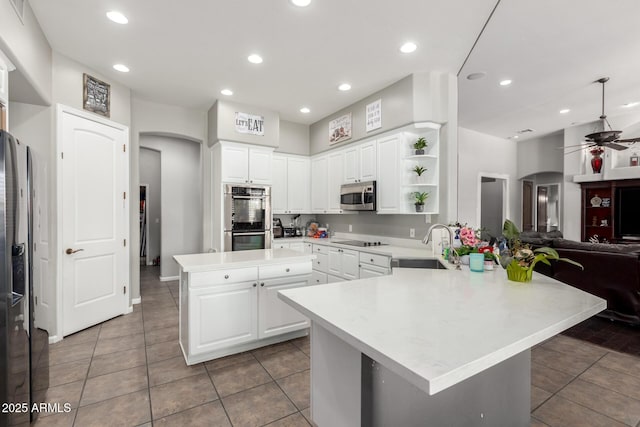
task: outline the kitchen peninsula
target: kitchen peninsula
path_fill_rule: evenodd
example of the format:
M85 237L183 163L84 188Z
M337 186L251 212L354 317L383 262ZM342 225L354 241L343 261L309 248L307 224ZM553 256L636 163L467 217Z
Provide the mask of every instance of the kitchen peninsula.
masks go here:
M189 365L307 335L310 320L277 298L277 292L281 290L309 286L314 255L287 249L258 250L182 255L173 256L180 268L179 307L179 342L186 361Z
M530 426L530 348L607 308L604 300L539 274L529 283L509 282L503 270L475 273L465 270L394 269L392 275L283 291L278 296L311 319L311 416L318 426L392 425L413 426L477 426Z

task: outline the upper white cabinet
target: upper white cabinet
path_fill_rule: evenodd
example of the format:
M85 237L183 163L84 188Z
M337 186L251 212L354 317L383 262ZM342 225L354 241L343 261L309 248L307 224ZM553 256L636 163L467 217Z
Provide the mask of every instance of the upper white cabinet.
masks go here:
M310 212L310 162L309 158L299 156L285 155L273 155L273 164L272 205L273 213L281 214L285 213L305 213Z
M400 169L402 144L403 141L402 134L396 134L377 140L377 147L378 178L377 183L377 212L380 214L393 214L402 213L403 208L401 202L401 173Z
M7 60L5 59L4 55L0 50L0 103L8 107L9 98L8 89L8 84L9 64Z
M272 164L273 148L262 147L243 144L237 144L221 142L221 164L222 182L234 183L271 184L272 180Z
M326 179L328 185L327 194L328 199L327 204L328 208L326 213L342 213L340 206L340 192L341 186L344 182L343 174L344 172L344 151L336 151L328 154L328 175Z
M344 183L350 183L376 180L376 141L372 140L355 146L344 149Z
M325 213L328 209L328 186L327 182L328 178L328 159L327 155L313 157L311 160L311 209L313 213Z

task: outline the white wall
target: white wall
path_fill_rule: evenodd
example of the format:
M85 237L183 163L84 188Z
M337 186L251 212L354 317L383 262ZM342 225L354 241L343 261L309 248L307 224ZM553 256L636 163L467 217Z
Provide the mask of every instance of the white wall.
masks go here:
M275 151L285 153L304 155L309 155L309 126L282 120L280 120L280 137L278 146Z
M211 108L209 112L209 120L213 120L209 125L209 145L215 144L219 140L246 143L273 147L277 147L280 139L280 120L277 112L264 108L227 101L218 100ZM264 135L256 135L237 132L235 128L235 112L239 112L262 116L264 119Z
M507 217L521 228L521 184L517 177L517 144L513 141L484 134L464 128L458 128L459 139L458 194L458 218L448 218L449 222L457 220L463 223L467 223L471 226L478 227L478 215L479 183L481 173L507 175L509 179ZM446 187L443 191L447 191Z
M181 254L197 253L202 251L202 188L200 168L201 144L191 141L174 137L151 135L141 135L140 140L140 147L153 149L161 152L161 278L173 278L178 276L178 267L172 257Z
M146 209L148 225L147 246L147 263L149 264L157 257L161 256L161 224L162 220L161 213L161 152L156 150L140 147L140 184L147 184L147 200Z
M555 172L562 173L563 169L564 145L564 132L560 131L539 138L535 138L517 143L517 151L518 155L517 160L518 177L521 178L526 176L543 172Z

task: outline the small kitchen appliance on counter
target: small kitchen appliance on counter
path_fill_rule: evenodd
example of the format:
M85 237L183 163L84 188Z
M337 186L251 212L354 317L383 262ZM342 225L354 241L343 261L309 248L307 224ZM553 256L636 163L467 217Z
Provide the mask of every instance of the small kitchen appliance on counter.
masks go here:
M274 216L273 221L272 229L273 237L276 238L280 238L285 237L284 229L280 218L275 218Z

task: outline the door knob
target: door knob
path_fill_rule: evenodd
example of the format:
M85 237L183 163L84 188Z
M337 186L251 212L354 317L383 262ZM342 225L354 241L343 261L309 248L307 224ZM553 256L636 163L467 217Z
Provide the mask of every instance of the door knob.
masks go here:
M85 249L77 249L75 250L71 248L67 248L65 252L69 255L73 254L77 252L83 251Z

